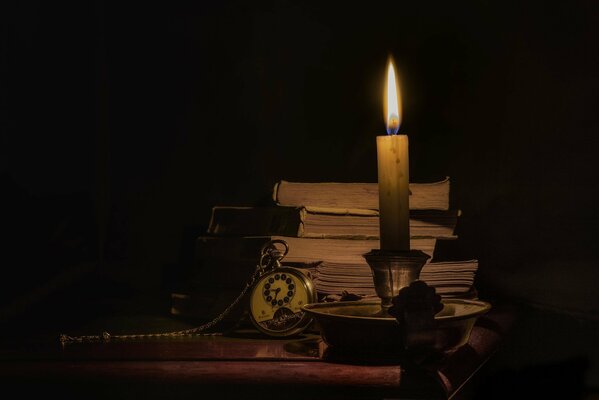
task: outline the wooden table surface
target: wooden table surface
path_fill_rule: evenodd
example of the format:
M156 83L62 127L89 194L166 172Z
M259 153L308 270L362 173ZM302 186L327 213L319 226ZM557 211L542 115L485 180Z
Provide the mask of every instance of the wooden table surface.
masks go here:
M495 309L479 319L471 334L469 343L446 357L416 366L406 366L395 360L358 360L331 352L317 334L308 334L292 339L267 339L255 332L248 330L227 336L186 337L137 341L114 341L93 343L74 343L63 346L58 343L37 343L5 344L0 347L0 382L6 388L14 388L20 395L57 395L61 398L213 398L216 394L221 398L287 398L291 399L340 398L380 399L385 398L451 398L494 352L511 321L511 313Z

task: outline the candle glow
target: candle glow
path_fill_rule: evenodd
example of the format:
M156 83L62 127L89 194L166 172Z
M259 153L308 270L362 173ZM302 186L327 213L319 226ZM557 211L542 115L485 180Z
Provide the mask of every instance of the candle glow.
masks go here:
M393 61L389 58L388 67L385 101L385 117L387 133L390 135L394 135L398 133L401 122L401 98L399 93Z

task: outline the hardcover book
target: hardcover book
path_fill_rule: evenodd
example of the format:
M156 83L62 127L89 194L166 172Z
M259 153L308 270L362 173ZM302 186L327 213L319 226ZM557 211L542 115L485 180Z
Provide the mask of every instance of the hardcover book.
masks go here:
M349 183L327 182L316 183L292 182L283 180L275 184L273 191L273 200L278 204L284 206L311 206L344 208L379 209L378 183ZM410 196L409 200L410 209L420 209L449 210L450 179L447 177L440 181L429 183L409 183Z
M328 207L306 206L296 207L290 206L268 207L245 207L215 206L212 210L211 218L207 234L218 236L277 235L294 237L344 239L379 239L379 214L378 210L362 209L347 209ZM454 238L453 234L460 214L460 210L410 210L410 235L414 238Z

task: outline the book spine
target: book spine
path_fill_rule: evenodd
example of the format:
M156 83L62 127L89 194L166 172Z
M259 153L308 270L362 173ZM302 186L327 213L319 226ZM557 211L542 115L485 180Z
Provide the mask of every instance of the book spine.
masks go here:
M274 202L278 204L278 193L280 185L283 182L281 181L277 182L276 182L273 189L272 198Z

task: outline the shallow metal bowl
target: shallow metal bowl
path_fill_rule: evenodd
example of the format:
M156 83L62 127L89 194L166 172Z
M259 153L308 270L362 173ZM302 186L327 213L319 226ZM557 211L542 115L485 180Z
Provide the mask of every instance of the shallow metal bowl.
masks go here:
M380 300L362 301L354 301L327 303L315 303L303 305L302 310L314 318L324 341L331 347L364 353L400 353L404 351L399 324L395 318L383 312L380 305ZM431 346L431 350L444 352L452 350L467 343L471 331L477 317L489 311L492 305L483 301L459 299L446 299L442 301L444 308L435 317L436 326L433 333L434 342Z

